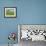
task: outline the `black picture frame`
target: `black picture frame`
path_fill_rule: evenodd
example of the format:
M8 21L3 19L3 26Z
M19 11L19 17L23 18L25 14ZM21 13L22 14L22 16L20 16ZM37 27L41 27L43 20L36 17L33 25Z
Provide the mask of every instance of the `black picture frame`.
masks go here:
M4 7L4 18L16 18L17 16L17 7ZM14 11L14 15L9 15L11 16L6 15L6 10L8 10L9 8L10 10L13 9Z

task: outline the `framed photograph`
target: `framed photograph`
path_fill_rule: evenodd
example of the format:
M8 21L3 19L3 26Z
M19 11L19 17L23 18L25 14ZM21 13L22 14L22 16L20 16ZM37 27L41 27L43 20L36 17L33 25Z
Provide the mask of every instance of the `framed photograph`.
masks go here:
M16 7L5 7L4 10L4 17L7 18L16 18L17 14L17 10Z

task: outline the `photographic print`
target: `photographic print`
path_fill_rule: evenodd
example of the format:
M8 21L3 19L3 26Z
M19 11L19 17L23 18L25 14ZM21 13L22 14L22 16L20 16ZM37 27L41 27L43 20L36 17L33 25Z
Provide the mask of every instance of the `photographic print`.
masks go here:
M4 17L7 18L16 18L16 7L5 7L4 10Z

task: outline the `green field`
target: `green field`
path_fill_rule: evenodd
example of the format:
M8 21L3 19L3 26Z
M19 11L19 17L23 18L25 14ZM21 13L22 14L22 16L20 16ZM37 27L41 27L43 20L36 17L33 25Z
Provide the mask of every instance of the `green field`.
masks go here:
M14 15L14 10L11 11L9 8L7 11L6 9L6 15Z

